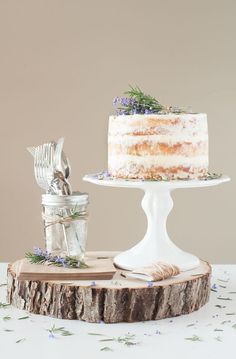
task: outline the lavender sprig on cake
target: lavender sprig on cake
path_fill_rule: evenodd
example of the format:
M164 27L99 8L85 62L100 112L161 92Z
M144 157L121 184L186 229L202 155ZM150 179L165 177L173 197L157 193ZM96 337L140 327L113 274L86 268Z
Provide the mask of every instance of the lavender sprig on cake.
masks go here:
M129 115L140 114L171 113L169 112L176 113L184 113L185 111L180 108L171 106L167 107L163 105L154 97L150 95L146 94L137 86L130 86L130 89L123 94L128 97L115 97L113 100L113 104L116 110L117 115Z

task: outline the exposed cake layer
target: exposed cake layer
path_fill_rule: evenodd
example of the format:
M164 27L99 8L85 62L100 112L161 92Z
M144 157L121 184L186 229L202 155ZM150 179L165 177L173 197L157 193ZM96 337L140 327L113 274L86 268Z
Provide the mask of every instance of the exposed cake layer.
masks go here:
M139 141L133 144L127 145L126 142L122 143L117 143L111 140L108 144L108 148L110 156L125 155L136 155L140 156L157 155L162 155L160 154L169 155L180 155L188 157L191 156L198 156L202 155L203 156L207 154L208 150L208 141L200 141L195 143L187 142L188 141L181 142L177 142L173 144L166 142L155 142L146 138L145 140Z
M121 116L110 116L109 122L108 145L108 170L112 176L126 178L142 178L147 179L156 178L160 176L166 175L173 179L178 178L196 178L204 176L208 169L208 143L207 118L205 114L168 114L164 115L143 115Z

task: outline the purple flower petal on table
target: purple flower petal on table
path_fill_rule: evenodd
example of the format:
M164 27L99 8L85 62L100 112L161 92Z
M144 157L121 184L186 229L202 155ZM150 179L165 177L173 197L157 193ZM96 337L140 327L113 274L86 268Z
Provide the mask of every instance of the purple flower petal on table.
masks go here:
M48 334L48 338L51 339L55 339L56 338L54 334L51 332Z
M148 288L154 287L153 286L153 282L149 281L147 283Z

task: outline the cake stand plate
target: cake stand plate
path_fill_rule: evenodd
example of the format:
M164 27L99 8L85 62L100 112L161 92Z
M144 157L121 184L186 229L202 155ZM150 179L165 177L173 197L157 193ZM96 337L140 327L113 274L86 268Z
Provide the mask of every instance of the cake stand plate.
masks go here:
M228 176L223 176L217 179L199 180L150 181L114 179L110 177L100 177L96 174L86 175L83 180L97 185L115 187L137 188L142 189L145 193L141 205L147 217L147 230L143 239L133 247L128 250L121 253L114 257L114 263L120 268L128 270L132 270L136 268L146 266L159 261L165 262L177 265L181 271L189 270L199 266L200 261L197 257L178 248L170 239L167 233L166 224L168 215L173 207L173 202L171 196L172 191L179 188L184 189L188 188L207 187L221 184L230 180Z
M17 308L25 310L31 313L49 316L62 319L69 319L82 320L87 322L98 323L102 321L105 323L132 322L154 320L177 316L190 313L198 309L208 302L210 291L210 285L211 267L207 262L201 261L199 267L193 270L186 272L182 272L178 276L172 277L162 281L150 283L133 278L125 278L122 274L123 270L117 270L113 278L108 280L103 279L94 281L88 280L49 280L20 280L17 276L17 267L21 261L20 260L13 263L8 266L8 277L7 286L9 303ZM87 252L86 256L93 257L98 260L102 257L108 257L112 261L117 252Z

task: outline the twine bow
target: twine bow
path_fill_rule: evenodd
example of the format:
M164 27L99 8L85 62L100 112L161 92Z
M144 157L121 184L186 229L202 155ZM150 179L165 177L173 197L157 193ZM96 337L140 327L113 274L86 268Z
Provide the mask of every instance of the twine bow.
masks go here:
M87 212L83 211L85 212L76 212L72 214L69 216L64 217L58 214L56 216L59 218L55 218L55 215L48 215L44 213L42 213L42 217L45 222L45 228L57 224L62 224L69 223L73 221L81 219L82 220L84 220L88 218L88 216Z

